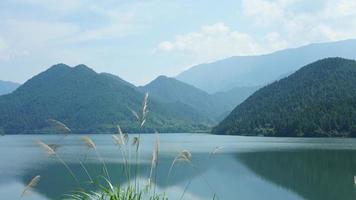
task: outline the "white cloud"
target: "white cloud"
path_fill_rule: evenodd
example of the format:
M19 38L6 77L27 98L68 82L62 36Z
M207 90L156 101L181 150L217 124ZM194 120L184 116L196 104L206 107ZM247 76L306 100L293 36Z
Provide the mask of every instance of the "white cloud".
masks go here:
M256 27L268 27L277 31L283 36L284 40L288 41L289 46L296 46L308 43L340 40L352 38L356 37L356 30L352 28L356 26L356 1L342 0L326 0L316 10L310 12L296 11L294 9L299 2L307 6L310 1L302 0L277 0L273 1L269 0L243 0L242 3L243 15L254 23Z
M205 62L210 61L224 57L227 57L235 55L246 55L257 54L263 52L263 48L249 35L235 30L233 31L227 26L223 23L215 23L217 24L202 26L199 32L193 32L182 35L177 35L174 40L170 41L164 41L160 43L157 47L159 51L170 52L180 52L192 57L194 57L196 62L202 61Z
M105 1L103 5L97 2L86 2L86 0L50 0L46 1L36 0L17 0L17 2L31 4L37 7L48 11L55 12L54 16L71 16L66 12L83 12L98 20L89 25L85 24L81 24L81 21L70 21L68 22L60 17L58 19L54 18L32 18L26 19L19 17L4 18L0 20L0 29L2 36L0 50L0 59L13 59L19 56L27 55L32 53L44 51L51 52L59 51L72 52L71 46L78 50L80 47L79 42L90 42L94 40L109 40L124 37L144 27L143 22L137 20L136 11L130 7L126 7L122 8L112 5L108 8Z
M303 7L311 7L312 2L308 0L242 0L241 5L244 20L250 23L250 28L257 29L258 35L251 32L243 32L239 30L233 30L222 22L211 25L203 26L197 31L175 36L172 40L162 42L158 44L157 49L162 52L181 53L195 63L211 61L237 55L250 55L267 53L286 48L294 47L312 43L342 40L356 37L356 19L356 1L342 0L326 0L318 4L309 11Z
M273 1L265 0L242 0L242 13L246 16L253 18L258 25L268 25L277 21L283 20L285 16L285 11L288 6L295 2L295 0L277 0Z

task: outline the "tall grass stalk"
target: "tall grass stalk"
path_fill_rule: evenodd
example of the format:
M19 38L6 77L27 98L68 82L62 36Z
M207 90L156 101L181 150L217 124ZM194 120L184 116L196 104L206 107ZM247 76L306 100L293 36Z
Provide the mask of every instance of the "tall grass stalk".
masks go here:
M139 126L139 130L138 137L134 137L133 140L132 144L136 147L135 157L135 187L138 191L140 188L139 184L137 181L137 177L139 176L140 172L139 165L138 161L139 161L140 154L139 150L141 138L141 133L145 124L147 119L148 109L148 93L145 93L144 98L142 105L141 112L137 112L132 109L129 108L134 116L137 120Z
M111 181L111 179L105 162L102 158L100 154L97 150L96 144L94 142L90 137L86 136L82 136L81 139L86 145L89 149L93 149L100 162L101 162L103 166L104 172L107 178Z
M157 200L169 200L166 196L166 191L162 194L157 194L156 191L160 146L160 138L157 132L155 134L155 138L149 170L147 187L141 188L138 179L140 175L139 167L140 155L141 134L143 127L147 121L148 107L148 94L145 94L140 114L130 109L137 120L140 130L137 136L133 137L130 145L130 139L127 133L124 134L119 125L117 128L117 133L112 135L112 138L115 144L119 147L124 165L124 173L128 180L128 184L126 187L114 186L110 177L108 169L104 160L101 156L94 141L90 138L86 136L81 137L81 139L89 149L94 150L97 157L103 166L104 172L104 176L99 176L99 178L103 179L105 184L103 186L100 181L94 182L90 174L81 161L80 162L81 166L89 178L91 183L98 187L98 191L86 191L82 189L74 194L66 195L68 199L75 200ZM183 162L188 163L195 171L198 168L192 164L192 156L191 152L187 150L180 151L172 162L167 175L166 184L168 187L168 181L174 167L179 162ZM56 149L48 145L41 141L37 142L46 152L50 156L55 156L65 167L80 187L80 182L74 173L64 160L57 154ZM41 176L38 175L32 179L26 187L21 195L21 197L31 189L36 186ZM133 147L135 152L134 171L134 185L132 185L131 176L131 166L129 162L131 162L131 147ZM50 121L63 130L70 131L69 127L58 121ZM183 199L186 192L192 181L192 179L190 179L179 199ZM221 148L219 146L213 150L209 156L216 154ZM203 177L209 187L213 193L213 189L204 177ZM214 199L217 199L217 195L214 192ZM152 188L152 184L154 184L153 190Z
M49 156L55 156L59 162L60 161L63 164L73 178L75 180L79 187L81 186L81 185L78 179L74 173L64 160L57 154L55 150L53 150L50 146L43 142L39 140L38 142L37 142L40 147L42 147Z
M130 180L130 170L128 161L130 158L130 150L128 145L127 145L129 141L129 135L126 133L124 133L119 125L117 125L117 132L118 136L114 134L113 133L112 137L116 145L118 145L120 151L124 162L125 164L125 169L127 178Z
M157 133L156 131L155 136L156 134L155 141L152 154L151 164L150 173L148 181L148 186L151 187L152 182L152 178L154 172L155 177L153 183L154 181L154 185L153 194L154 196L156 192L156 184L157 172L157 168L159 156L160 145L160 141L158 131Z

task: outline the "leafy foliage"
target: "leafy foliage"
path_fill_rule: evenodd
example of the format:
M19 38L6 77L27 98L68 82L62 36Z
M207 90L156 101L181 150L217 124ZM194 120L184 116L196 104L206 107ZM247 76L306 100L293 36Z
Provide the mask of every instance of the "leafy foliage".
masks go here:
M261 89L251 96L244 102L235 108L235 110L224 120L219 125L213 129L213 133L218 134L257 135L272 136L290 136L294 137L301 136L310 137L337 136L356 136L356 62L352 60L348 60L340 58L327 58L308 65L288 77L273 83Z

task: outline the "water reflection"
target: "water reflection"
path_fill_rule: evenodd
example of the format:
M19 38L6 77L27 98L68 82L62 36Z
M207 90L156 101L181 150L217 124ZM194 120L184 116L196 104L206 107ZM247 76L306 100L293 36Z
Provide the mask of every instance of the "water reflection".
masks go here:
M258 175L271 182L297 193L306 199L313 200L333 200L337 199L348 200L352 200L356 199L356 189L354 181L354 177L356 174L356 155L355 151L343 150L304 150L302 151L277 151L259 152L241 153L237 155L237 159Z
M158 191L168 193L172 199L179 199L188 183L189 186L184 199L189 200L211 200L216 193L220 200L259 200L263 199L286 200L356 199L355 189L353 177L356 173L356 150L356 140L330 139L310 139L210 136L206 135L186 134L161 135L161 149L159 159L157 182ZM5 136L0 139L0 199L17 199L26 184L36 175L41 175L41 180L38 186L26 199L41 200L60 199L65 194L69 194L79 187L61 163L54 159L49 159L45 153L35 144L36 137L48 143L55 143L59 138L55 136ZM89 178L78 161L81 160L94 180L102 172L102 165L93 151L89 151L82 143L78 136L69 136L58 150L59 155L68 163L81 182L81 186L92 190L92 186L88 183ZM110 136L104 135L92 135L98 150L108 166L111 178L114 183L127 184L128 180L124 174L122 157L118 148L113 143ZM141 185L146 184L149 174L154 138L150 135L142 135L143 140L139 165L141 177L138 179ZM177 153L185 148L192 152L192 163L194 168L186 163L180 163L175 166L167 183L167 175L172 162ZM216 155L210 155L216 146L225 146Z
M63 194L71 194L75 189L83 188L87 190L91 190L95 189L94 184L90 183L91 178L97 185L98 183L105 184L101 176L105 174L103 171L103 165L99 162L87 162L82 164L73 162L69 163L69 167L74 171L76 176L80 181L80 185L76 182L70 174L62 164L54 161L50 162L46 162L39 166L31 168L17 178L25 185L34 175L39 174L41 175L41 182L36 186L35 190L49 199L59 199L63 198ZM202 186L200 190L195 187L194 192L197 196L207 198L212 197L214 192L209 192L209 184L198 178L210 167L204 163L207 157L196 154L196 159L193 164L183 163L177 163L174 167L168 179L168 175L171 164L174 158L169 156L164 156L160 158L160 162L157 168L158 173L157 174L155 183L160 191L177 190L173 196L180 196L183 192L183 188L193 180ZM133 184L135 177L133 174L136 169L136 165L128 166L131 170L131 181L128 177L125 172L124 164L119 162L114 162L112 163L106 163L112 183L121 186L128 184L129 181ZM141 163L137 165L139 173L138 179L142 189L147 183L150 170L150 163ZM192 192L188 190L188 195ZM199 166L197 163L204 164ZM86 169L88 173L85 172Z

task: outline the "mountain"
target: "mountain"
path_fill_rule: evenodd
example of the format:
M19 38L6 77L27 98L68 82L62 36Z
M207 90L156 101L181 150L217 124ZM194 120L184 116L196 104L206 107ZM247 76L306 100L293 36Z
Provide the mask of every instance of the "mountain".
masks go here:
M221 118L221 116L225 115L230 112L233 108L244 100L256 90L256 88L236 88L226 92L221 92L214 94L209 94L204 91L185 83L175 79L164 76L160 76L148 84L138 88L142 92L148 92L150 96L158 101L162 102L169 103L179 102L188 106L193 110L195 110L203 115L208 117L212 120L216 121Z
M104 73L106 72L102 73L101 74L101 75L106 76L110 78L115 79L117 81L118 81L123 84L133 88L136 88L136 86L126 81L120 77L109 73Z
M218 92L211 95L213 98L216 104L219 105L221 111L219 115L216 119L220 122L221 121L226 117L228 116L228 115L234 108L245 100L256 91L261 87L257 86L254 86L256 87L238 87L222 92Z
M265 55L253 56L238 56L229 58L211 63L198 65L191 68L183 72L176 77L178 79L210 93L229 90L230 88L240 87L263 86L276 80L285 75L298 70L300 66L303 66L321 59L328 57L340 57L352 59L356 59L355 48L356 50L356 39L349 40L327 43L313 44L297 48L284 50Z
M0 79L0 95L2 95L7 94L12 92L20 86L20 84L12 82L6 81L1 81Z
M148 84L142 87L138 87L140 91L149 93L151 97L161 102L171 103L178 102L185 104L190 107L207 116L213 118L219 114L217 106L209 94L195 87L182 82L175 79L164 76L160 76Z
M144 94L140 92L130 84L112 75L104 74L99 74L84 65L79 65L73 68L63 64L58 64L45 71L29 80L12 93L0 97L0 131L8 134L31 133L47 133L51 131L48 125L48 119L55 119L64 123L76 133L109 133L114 131L117 124L120 124L125 131L130 132L136 132L140 131L149 132L157 131L166 132L206 131L210 121L205 117L198 114L185 105L177 103L162 103L149 99L148 107L150 112L144 130L140 130L136 119L130 109L138 111L141 109Z
M259 90L252 95L245 101L234 109L229 116L213 129L212 133L219 134L253 135L276 136L285 136L292 137L301 136L310 137L333 136L356 136L356 61L339 58L327 58L305 66L293 74L288 77L275 82Z

